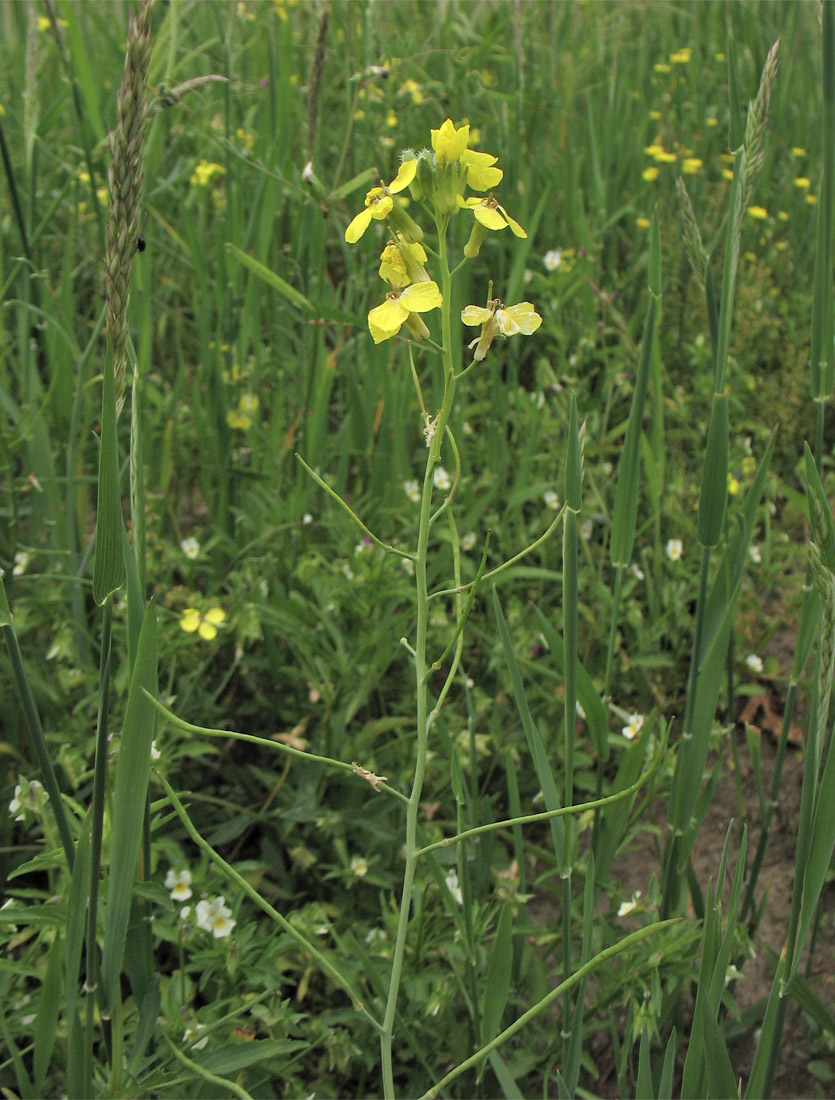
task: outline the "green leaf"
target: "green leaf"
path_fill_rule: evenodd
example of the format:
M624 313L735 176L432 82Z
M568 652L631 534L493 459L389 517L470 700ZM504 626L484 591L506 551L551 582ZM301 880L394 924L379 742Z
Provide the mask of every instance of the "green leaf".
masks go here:
M153 603L148 607L141 630L116 767L113 797L112 838L102 960L103 995L106 1009L111 1012L116 999L131 905L131 899L142 832L150 770L150 753L156 727L156 710L147 696L157 697L156 609Z
M532 757L537 778L542 792L546 810L550 811L560 809L560 800L548 759L540 734L535 725L528 706L520 673L496 588L493 587L493 605L505 658L528 747ZM558 867L563 871L565 828L561 816L549 819Z
M65 940L59 934L53 941L49 951L46 969L41 987L34 1033L33 1083L35 1095L44 1095L43 1085L48 1073L56 1039L58 1018L62 1002L61 991Z
M124 564L122 538L123 523L117 437L117 422L112 349L108 348L103 380L102 411L102 428L99 453L98 487L95 554L93 574L93 598L99 606L124 583Z
M630 563L635 538L638 506L641 438L656 327L656 318L660 288L660 244L656 211L653 218L650 252L650 290L643 332L640 355L624 443L619 466L612 517L610 558L614 566L626 567Z
M586 716L586 720L599 760L604 764L609 758L608 721L607 711L591 678L578 658L577 667L577 696ZM560 674L565 675L564 647L561 635L538 607L533 607L547 644Z
M483 1045L491 1041L499 1032L510 989L513 950L512 933L512 910L510 905L504 905L500 917L493 946L484 996L482 1012L482 1034L481 1041Z
M727 394L715 394L712 404L704 460L698 518L698 539L704 547L712 547L718 544L723 529L728 496L729 399Z
M292 304L312 316L316 316L316 310L307 298L269 268L228 241L225 248L242 264L284 297Z
M702 1029L704 1046L705 1068L705 1077L707 1085L707 1094L713 1100L737 1100L738 1090L723 1034L717 1021L712 1014L706 996L702 996L700 1000Z
M640 1042L638 1067L635 1096L635 1100L655 1100L655 1094L652 1079L650 1056L650 1043L648 1025L644 1021Z

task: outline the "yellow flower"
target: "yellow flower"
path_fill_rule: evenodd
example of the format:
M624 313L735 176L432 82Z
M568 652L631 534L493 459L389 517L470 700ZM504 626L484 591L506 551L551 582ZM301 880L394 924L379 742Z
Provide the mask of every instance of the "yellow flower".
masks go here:
M645 169L642 174L642 177L645 181L650 182L657 180L659 173L659 168L656 166L650 166Z
M804 177L799 177L794 179L794 185L799 188L803 190L807 190L811 187L811 182L808 178Z
M493 167L498 159L490 154L468 149L471 133L469 123L456 130L451 120L447 119L438 130L431 130L432 145L437 165L450 165L459 162L467 167L466 183L472 190L483 191L498 185L503 177L503 170ZM474 141L477 132L472 131Z
M183 612L180 624L182 629L187 633L198 633L202 640L211 641L217 636L217 625L223 622L226 617L225 611L219 607L212 607L205 614L194 608L186 608Z
M817 196L812 193L807 193L805 197L805 202L810 205L816 204L817 200Z
M706 125L710 128L714 128L718 126L718 120L715 116L710 116L705 119Z
M791 151L793 156L797 158L802 157L806 155L806 150L802 147L797 146L793 147Z
M376 344L389 339L397 334L404 323L416 338L423 338L429 333L426 325L418 315L441 306L443 299L437 284L430 280L416 283L405 288L393 287L382 304L371 310L368 315L369 330Z
M491 194L484 198L472 197L462 201L462 205L472 210L475 218L480 224L491 230L500 231L509 226L516 237L527 238L525 231L508 213Z
M406 188L413 181L417 167L417 159L410 159L402 163L396 177L390 184L372 188L366 195L365 208L353 218L345 233L345 240L349 243L356 243L364 234L372 220L382 220L391 215L395 208L395 200L393 196ZM420 235L416 238L421 240L422 234L415 225L411 223ZM402 207L398 207L404 217L408 217Z
M695 157L686 157L682 163L682 172L685 174L697 174L703 165L703 161L699 158Z
M689 62L691 57L691 47L684 47L670 55L670 61L674 64L685 64Z
M226 170L224 166L216 163L210 162L203 158L196 166L189 182L193 185L207 186L211 180L215 175L224 175Z
M411 99L413 104L418 105L423 102L423 93L419 84L413 79L409 78L400 86L399 95L408 95Z
M475 347L474 362L483 360L496 335L500 334L506 338L519 333L530 335L538 329L542 321L530 302L523 302L507 308L497 299L489 300L486 308L474 305L466 306L461 315L462 322L470 327L481 326L481 335L469 344L469 349Z
M667 74L671 72L671 65L664 63L656 63L654 66L654 72L661 74Z
M748 208L747 213L753 218L757 220L764 220L768 218L768 212L764 207L755 205Z
M430 281L423 265L427 262L427 255L421 244L408 242L399 233L397 240L388 242L382 254L379 271L380 277L392 286L404 287L412 283Z
M246 412L239 409L228 410L225 420L230 428L246 431L252 426L252 419Z
M727 168L724 168L721 173L724 179L731 181L733 178L733 171Z
M460 160L463 154L467 150L470 128L468 124L463 126L457 130L450 119L446 119L438 130L431 130L431 140L437 163L442 164L453 163Z
M645 230L649 228L651 224L650 220L644 216L639 216L636 220L636 224L638 228Z

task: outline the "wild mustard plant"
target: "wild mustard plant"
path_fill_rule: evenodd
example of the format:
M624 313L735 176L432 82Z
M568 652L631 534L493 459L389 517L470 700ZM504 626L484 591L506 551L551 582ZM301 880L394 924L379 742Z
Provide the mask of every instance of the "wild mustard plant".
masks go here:
M481 327L480 336L469 346L475 348L472 363L457 376L454 367L454 342L462 337L453 327L450 302L453 277L467 261L477 257L488 232L508 229L522 239L527 234L491 193L504 177L495 156L469 148L470 127L447 120L431 134L431 149L405 152L395 179L368 190L363 209L349 223L344 237L348 243L358 243L374 221L383 222L388 236L381 255L380 275L388 285L385 301L368 312L368 327L375 344L394 338L404 327L416 341L430 341L439 353L445 378L441 408L433 415L427 411L414 368L428 453L423 482L416 550L407 557L413 562L416 591L416 622L413 642L404 642L413 662L416 692L416 732L414 781L407 805L405 859L400 910L387 1003L381 1031L381 1054L385 1095L394 1096L392 1042L418 858L418 814L426 767L429 735L456 675L463 647L462 629L473 599L465 603L460 566L460 543L451 508L460 474L460 457L449 425L457 379L485 357L497 336L534 333L542 320L528 301L507 307L488 290L486 307L468 305L460 317L464 325ZM427 575L431 528L445 511L454 548L456 627L451 642L439 660L431 660L427 648L430 594ZM474 223L462 257L453 268L447 237L451 221L464 211L473 214ZM401 196L407 190L434 225L436 247L432 251L435 279L426 271L429 259L424 231L407 211ZM446 496L433 513L432 502L445 443L456 472L451 482L444 481ZM451 665L441 689L433 695L429 683L430 673L451 655ZM440 339L434 342L424 315L441 309Z

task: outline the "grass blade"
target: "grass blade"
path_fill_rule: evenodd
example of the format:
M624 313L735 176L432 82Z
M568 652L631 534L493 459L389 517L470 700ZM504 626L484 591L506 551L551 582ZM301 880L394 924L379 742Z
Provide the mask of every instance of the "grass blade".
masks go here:
M112 842L106 910L102 970L105 1006L111 1011L116 997L129 918L137 858L140 847L150 769L150 751L156 725L156 710L147 697L157 695L156 608L152 603L147 610L141 631L116 768L113 801Z

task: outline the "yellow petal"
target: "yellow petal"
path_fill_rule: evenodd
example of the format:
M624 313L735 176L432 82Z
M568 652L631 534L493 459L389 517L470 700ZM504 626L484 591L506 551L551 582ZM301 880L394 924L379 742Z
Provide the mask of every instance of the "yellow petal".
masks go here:
M507 227L508 223L506 219L499 213L498 209L480 203L472 208L476 220L487 228L494 231L500 231Z
M356 215L347 228L345 234L345 240L349 243L355 243L362 237L369 225L372 218L372 213L371 208L366 207Z
M506 220L513 233L518 237L525 238L527 237L525 230L513 219L509 216L504 208L499 204L499 209Z
M400 296L399 301L407 311L421 313L441 306L443 301L442 295L436 283L432 281L427 281L414 284L406 288Z
M488 309L484 307L473 305L468 305L462 312L461 319L464 324L470 326L477 326L485 323L490 320L492 316L492 312Z
M394 180L389 186L390 191L396 193L401 191L407 187L413 180L415 176L417 167L417 159L413 158L402 163Z
M497 158L488 154L467 150L461 157L462 162L468 166L467 184L472 190L481 191L487 191L498 185L503 177L503 170L493 167Z
M196 631L200 625L201 619L199 611L190 608L184 610L180 625L183 630L188 633L192 633Z
M387 298L385 302L371 310L368 315L369 327L373 326L390 335L394 335L408 316L408 310L401 302L401 298Z
M393 286L405 287L411 281L408 274L406 264L402 254L401 248L391 241L382 252L379 270L380 277Z
M218 634L216 627L203 619L199 626L199 635L203 640L212 641Z
M451 163L458 161L467 148L469 136L469 124L456 130L451 120L447 119L438 130L431 130L432 145L438 164Z
M395 336L397 331L384 331L371 322L369 315L369 330L376 345Z
M542 322L541 316L536 313L532 304L528 302L523 302L500 311L497 314L497 319L501 333L507 336L520 332L525 335L530 335L538 329Z
M221 607L213 607L208 610L204 617L204 620L213 624L219 624L226 620L226 613Z

